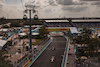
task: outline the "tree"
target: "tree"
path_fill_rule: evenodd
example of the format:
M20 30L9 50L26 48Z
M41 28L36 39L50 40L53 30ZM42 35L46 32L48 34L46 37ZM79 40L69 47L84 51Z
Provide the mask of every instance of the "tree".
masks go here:
M83 44L87 46L88 48L83 51L86 51L90 54L88 55L92 55L93 57L94 51L98 52L98 47L100 47L99 43L100 45L100 40L96 38L91 38L92 30L85 28L84 28L82 33L81 36L77 36L74 40L75 42L82 45Z
M3 28L10 28L10 26L6 25L4 25Z
M10 63L10 61L6 60L5 59L4 55L3 57L4 51L0 50L0 67L13 67Z
M94 52L95 50L98 55L98 50L100 47L99 43L100 45L100 40L96 38L91 38L89 43L87 44L89 53L91 53L93 57Z
M44 37L47 36L48 32L49 33L45 27L46 26L42 26L40 30L40 36Z
M88 35L89 37L92 33L92 30L91 29L83 28L83 32L81 33Z

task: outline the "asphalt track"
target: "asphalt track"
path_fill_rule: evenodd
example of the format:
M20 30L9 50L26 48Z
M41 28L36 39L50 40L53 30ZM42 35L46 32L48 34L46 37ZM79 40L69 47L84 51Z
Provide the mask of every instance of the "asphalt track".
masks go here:
M52 42L47 48L38 58L31 66L32 67L61 67L62 59L64 59L60 56L64 54L65 47L66 45L66 41L67 41L64 37L60 36L55 36L54 38L53 36L53 41ZM51 56L55 56L55 61L54 62L50 62ZM53 47L55 47L55 50L53 51L50 49Z

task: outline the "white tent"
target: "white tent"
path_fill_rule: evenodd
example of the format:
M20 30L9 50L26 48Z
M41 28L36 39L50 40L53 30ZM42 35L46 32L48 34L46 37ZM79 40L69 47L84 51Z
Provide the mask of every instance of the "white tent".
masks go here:
M25 33L19 33L20 36L24 36L28 34Z
M78 31L76 27L70 27L70 30L72 34L75 33L81 33L79 32Z
M97 35L100 36L100 33Z
M4 38L2 37L4 36L0 36L0 39Z
M0 31L1 31L5 32L9 30L7 29L0 29Z
M39 33L32 33L32 35L39 35Z
M2 48L7 42L6 40L1 40L0 38L0 51Z

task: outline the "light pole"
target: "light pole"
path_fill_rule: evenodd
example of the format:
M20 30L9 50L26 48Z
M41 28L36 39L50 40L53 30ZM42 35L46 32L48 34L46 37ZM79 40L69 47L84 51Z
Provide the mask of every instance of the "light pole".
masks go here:
M34 6L32 5L25 5L26 9L25 12L26 14L28 10L29 11L29 15L30 21L29 25L30 27L29 26L30 32L29 34L30 38L29 36L30 40L29 38L30 42L30 53L32 53L32 38L31 25L31 11L34 11ZM28 7L29 9L27 9ZM26 16L25 14L24 16ZM31 8L32 9L30 9L30 8ZM24 17L24 19L25 19L25 18Z
M29 26L30 32L30 53L32 53L32 38L31 25L31 14L32 10L34 14L36 11L34 10L35 6L33 5L25 5L26 9L25 12L26 14L28 10L29 12L30 24L30 28ZM34 20L38 20L38 16L36 14L34 17ZM28 16L24 15L25 18L23 19L27 19L28 18L26 17Z
M32 51L32 38L31 27L31 10L29 10L30 20L30 54Z

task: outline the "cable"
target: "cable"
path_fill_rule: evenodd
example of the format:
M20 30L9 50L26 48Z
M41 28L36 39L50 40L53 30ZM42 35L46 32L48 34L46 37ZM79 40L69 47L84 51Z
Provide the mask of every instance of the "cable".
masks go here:
M23 8L24 9L23 3L22 2L24 1L20 0Z

